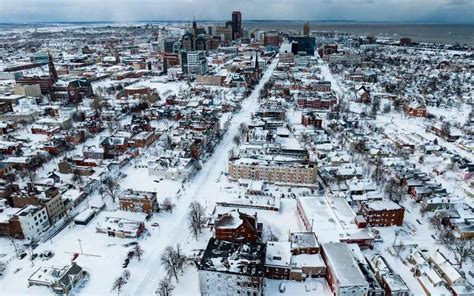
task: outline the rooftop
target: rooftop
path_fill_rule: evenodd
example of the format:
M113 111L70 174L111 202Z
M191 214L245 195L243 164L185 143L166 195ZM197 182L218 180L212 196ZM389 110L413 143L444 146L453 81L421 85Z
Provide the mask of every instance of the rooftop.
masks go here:
M204 270L214 271L237 274L252 276L263 277L264 271L264 267L266 248L264 243L245 243L241 244L218 240L211 238L203 255L199 269Z

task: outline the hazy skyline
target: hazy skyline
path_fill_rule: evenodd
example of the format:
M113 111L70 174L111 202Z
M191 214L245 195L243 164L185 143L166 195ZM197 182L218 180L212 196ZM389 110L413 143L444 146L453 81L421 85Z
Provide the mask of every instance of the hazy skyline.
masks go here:
M348 20L374 22L419 22L442 23L474 23L474 0L321 0L202 0L177 0L173 1L151 0L104 0L100 1L88 0L0 0L0 22L96 21L128 21L151 20L191 20L195 15L196 19L217 20L229 19L232 10L241 10L244 19L263 20Z

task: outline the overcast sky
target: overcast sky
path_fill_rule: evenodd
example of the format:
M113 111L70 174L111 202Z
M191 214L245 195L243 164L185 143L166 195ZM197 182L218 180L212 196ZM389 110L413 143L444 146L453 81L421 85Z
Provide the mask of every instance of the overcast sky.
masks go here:
M196 19L219 20L229 19L232 10L241 10L244 19L325 20L387 21L392 22L424 22L447 23L474 23L474 0L153 0L0 0L0 22L32 22L55 21L125 21L148 20L191 20L195 15Z

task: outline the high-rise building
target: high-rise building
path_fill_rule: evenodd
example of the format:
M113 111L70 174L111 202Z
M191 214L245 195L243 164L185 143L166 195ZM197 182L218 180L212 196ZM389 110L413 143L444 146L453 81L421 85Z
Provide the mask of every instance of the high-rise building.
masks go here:
M235 40L241 38L243 34L242 33L242 21L241 12L239 11L235 11L233 12L232 13L232 28L233 40Z
M305 22L303 30L303 35L308 37L310 33L310 29L309 22Z

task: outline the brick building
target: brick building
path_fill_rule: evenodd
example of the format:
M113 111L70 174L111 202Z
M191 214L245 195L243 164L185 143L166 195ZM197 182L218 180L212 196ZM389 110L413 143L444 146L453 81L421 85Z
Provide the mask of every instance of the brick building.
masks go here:
M237 159L229 161L229 176L234 179L238 180L239 178L254 180L261 180L269 182L289 183L296 184L314 184L316 180L317 170L317 166L314 164L305 164L296 162L290 163L278 163L264 160L250 159Z
M119 199L119 208L122 210L136 212L143 212L149 214L155 212L158 208L157 196L156 192L138 191L130 189L127 189L120 194Z
M382 201L362 202L360 206L360 211L370 226L377 226L381 227L386 226L391 226L395 225L400 226L403 224L404 212L404 208L397 204L391 201L386 200Z
M216 219L215 226L215 238L219 240L230 241L247 242L256 243L260 239L261 233L261 224L259 224L257 219L257 215L252 216L242 213L237 210L234 210L222 215Z

